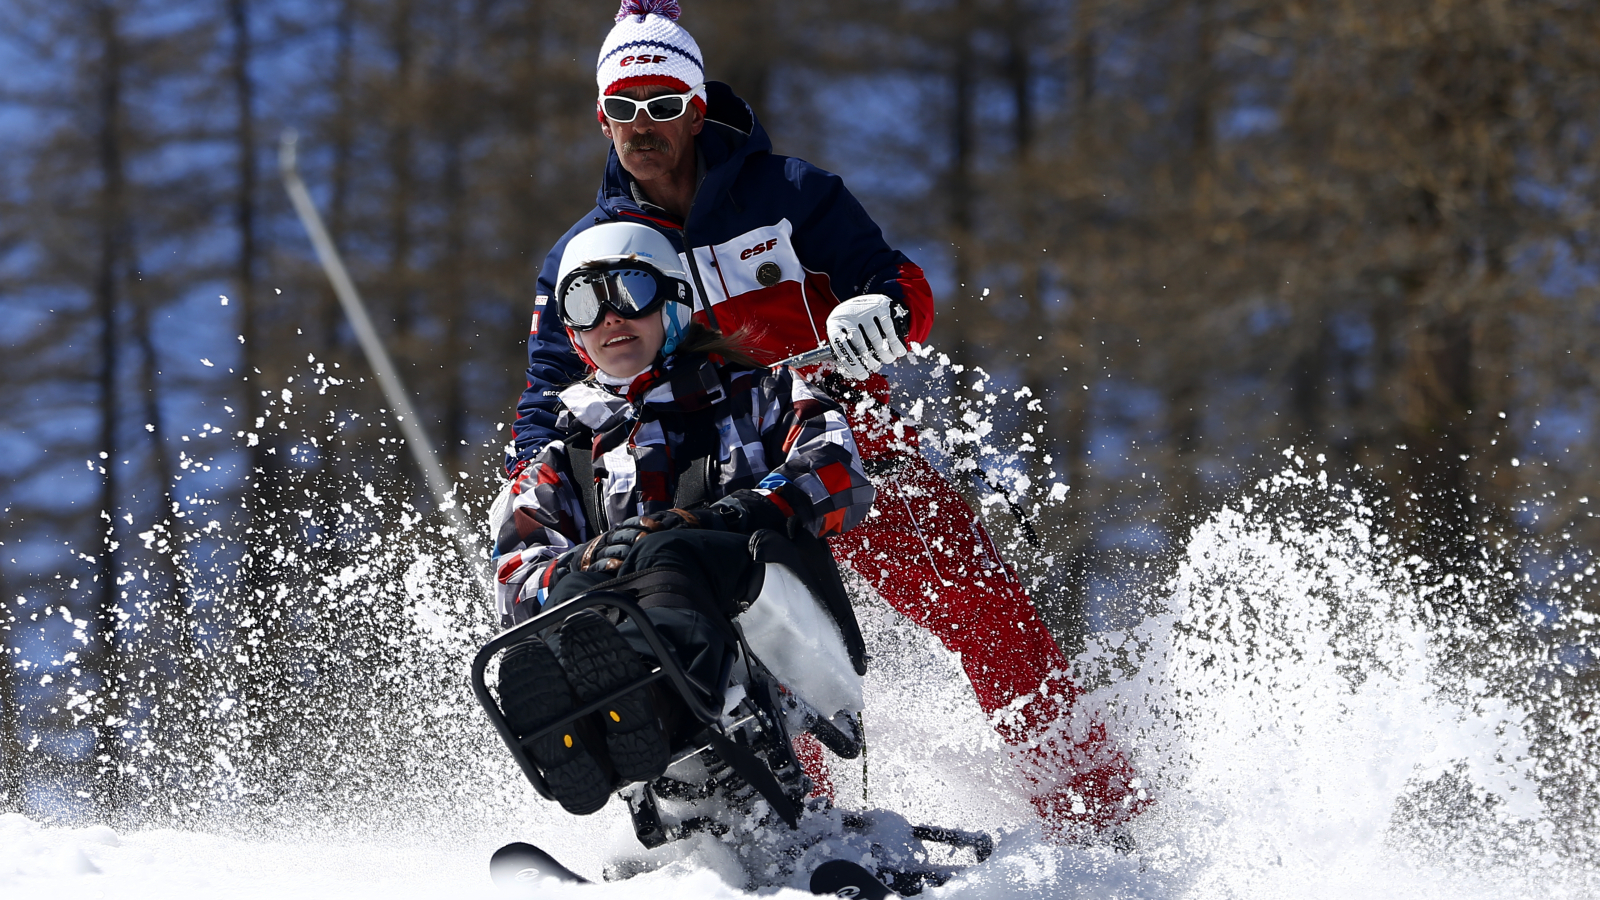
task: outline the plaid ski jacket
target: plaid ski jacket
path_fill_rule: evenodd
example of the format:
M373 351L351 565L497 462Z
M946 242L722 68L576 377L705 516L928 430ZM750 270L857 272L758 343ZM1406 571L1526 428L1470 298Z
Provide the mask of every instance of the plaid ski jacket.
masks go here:
M557 422L563 438L545 444L536 459L520 464L491 511L497 603L504 625L528 617L523 604L537 597L543 571L556 557L630 517L672 509L679 476L693 459L710 458L706 489L708 503L742 489L754 489L816 536L845 532L865 519L876 494L863 469L855 441L841 408L787 368L753 369L722 363L718 357L677 354L635 381L624 397L592 382L581 382L559 392L563 406ZM604 522L588 522L568 454L590 452ZM566 436L593 433L593 447L568 447Z
M553 246L539 275L530 334L526 388L519 401L514 426L515 448L506 461L507 471L535 455L546 441L557 439L558 389L586 375L551 304L560 258L571 237L603 221L624 220L653 226L673 242L691 275L696 319L729 335L742 326L750 328L755 358L770 364L822 345L827 314L843 299L878 292L903 303L910 312L908 339L925 342L935 313L931 292L921 269L887 243L881 231L839 177L799 159L773 154L771 141L748 105L725 84L707 81L707 121L695 144L705 171L686 222L644 201L612 148L596 205Z

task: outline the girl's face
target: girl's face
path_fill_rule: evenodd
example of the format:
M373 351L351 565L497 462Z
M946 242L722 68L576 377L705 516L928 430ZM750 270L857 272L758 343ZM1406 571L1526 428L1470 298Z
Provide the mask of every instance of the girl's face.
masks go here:
M628 378L640 373L652 364L665 341L665 330L661 315L655 312L635 319L625 319L606 308L604 318L599 325L588 331L576 333L588 356L602 372L614 378Z

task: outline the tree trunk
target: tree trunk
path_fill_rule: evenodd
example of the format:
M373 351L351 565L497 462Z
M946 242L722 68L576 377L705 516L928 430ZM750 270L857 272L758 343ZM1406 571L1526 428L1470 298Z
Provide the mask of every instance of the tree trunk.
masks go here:
M1091 517L1090 462L1088 454L1093 396L1092 388L1098 359L1093 336L1092 288L1080 280L1071 292L1071 305L1055 345L1065 350L1066 372L1054 373L1061 407L1052 423L1058 455L1054 466L1069 488L1060 514L1064 564L1062 591L1056 614L1062 648L1070 655L1082 648L1089 629L1088 606L1090 582L1097 555L1096 527ZM1071 114L1072 138L1071 156L1080 171L1089 171L1095 162L1093 131L1097 65L1096 0L1078 0L1070 53L1076 82L1076 102ZM1067 241L1076 240L1073 217L1068 219ZM1083 230L1092 227L1086 216L1078 216L1077 223ZM1089 265L1086 254L1067 257ZM1072 285L1072 272L1062 272L1063 280Z
M978 80L970 30L975 21L974 0L957 0L949 32L951 41L950 108L948 121L951 161L945 182L948 193L949 236L952 256L953 291L940 318L944 345L950 347L949 356L962 371L951 374L950 390L953 416L959 421L968 404L966 385L972 381L971 370L975 361L967 338L983 314L973 298L974 178L973 100ZM960 459L973 459L978 448L966 444L952 448Z
M1089 630L1088 605L1090 582L1097 556L1096 523L1092 517L1091 463L1088 452L1093 408L1093 386L1098 360L1090 299L1084 290L1074 291L1073 304L1058 346L1080 345L1077 353L1066 354L1068 370L1059 381L1061 408L1056 415L1054 445L1060 449L1060 457L1055 460L1056 469L1069 488L1060 515L1064 547L1063 587L1056 620L1063 630L1062 647L1069 655L1081 647Z
M278 696L276 675L281 672L283 617L274 617L272 590L283 580L282 566L271 558L271 549L290 537L273 516L284 486L277 475L283 465L270 451L277 442L268 427L256 427L256 418L271 415L262 403L263 364L270 364L264 351L270 334L259 306L258 277L258 182L255 107L256 93L252 67L254 51L251 0L229 0L229 17L232 36L231 77L236 108L234 222L237 239L234 279L240 305L241 365L245 382L244 429L258 434L244 491L245 552L229 636L237 647L248 648L248 662L223 666L223 681L241 701L242 715L258 714L252 725L264 729L259 755L268 758L284 739L282 718L258 716Z
M258 444L250 450L250 467L244 488L245 513L251 526L260 525L254 514L271 488L267 476L277 463L268 451L274 442L269 429L255 423L267 414L261 398L263 344L269 338L261 325L257 291L258 243L257 226L257 188L259 179L256 153L255 88L251 67L253 48L250 0L229 0L229 18L232 41L230 71L236 113L233 218L237 243L233 279L239 305L239 334L242 338L240 368L245 387L240 417L245 431L258 433ZM246 570L256 584L262 579Z
M1077 100L1073 115L1076 121L1074 131L1078 150L1081 154L1086 150L1091 138L1089 125L1096 86L1097 55L1095 21L1097 10L1096 0L1077 0L1075 32L1071 52L1074 74L1076 78Z
M1213 0L1196 0L1196 35L1194 59L1184 80L1192 92L1189 108L1191 142L1187 159L1188 181L1187 192L1190 237L1203 241L1210 232L1216 80L1213 74L1215 48ZM1176 527L1180 539L1197 520L1205 508L1204 489L1198 468L1203 444L1201 430L1206 398L1201 369L1191 347L1183 347L1167 362L1169 431L1174 451L1173 487L1176 495ZM1178 309L1166 311L1175 318L1195 315L1199 310ZM1176 302L1183 303L1180 293Z
M443 119L444 131L443 203L445 208L445 244L442 264L442 289L437 301L443 320L444 335L442 408L444 451L443 460L450 476L471 466L466 456L476 455L473 449L464 445L469 424L464 377L466 343L463 334L468 297L467 228L468 208L465 147L469 125L461 111L469 108L469 98L464 95L459 21L453 15L448 27L443 91L449 105Z
M257 367L261 350L257 345L263 337L257 327L259 317L256 300L257 237L256 202L258 176L256 152L254 109L255 92L251 68L252 44L249 0L229 0L229 14L232 37L231 77L236 108L235 165L236 188L233 215L237 240L234 279L239 307L239 333L243 339L241 350L241 372L248 385L242 405L242 415L246 430L256 431L263 436L251 453L252 471L262 473L268 465L266 430L255 425L255 419L263 415Z
M354 119L356 115L356 99L354 95L353 54L356 0L343 0L335 25L335 60L333 86L336 102L335 117L331 127L333 156L331 175L331 195L328 225L329 235L336 247L342 248L348 223L348 205L350 173L354 144ZM330 286L323 285L321 317L323 328L323 346L327 352L340 346L339 329L343 313L336 295Z
M123 279L127 234L123 132L124 48L118 12L111 2L103 2L95 10L103 59L100 64L98 158L102 193L98 212L100 243L95 292L100 329L100 367L98 377L100 414L99 433L101 483L100 512L95 524L106 523L105 542L97 559L97 601L93 658L85 668L100 673L104 681L97 706L107 704L120 676L118 566L116 515L121 492L118 475L120 410L117 387L119 371L119 331L122 302L120 287ZM119 729L107 724L107 714L96 716L96 743L91 765L95 777L91 794L102 815L115 816L123 807L126 799L115 776L122 749Z
M1297 433L1292 437L1297 441L1303 440L1311 444L1321 444L1328 415L1327 393L1329 388L1330 357L1335 337L1327 321L1319 321L1316 326L1305 326L1310 335L1295 355L1290 376L1290 407L1294 414Z
M1475 357L1472 323L1462 314L1448 314L1422 323L1412 332L1405 387L1411 399L1403 468L1410 491L1401 505L1412 507L1418 547L1449 571L1465 575L1474 529L1467 498L1471 492L1466 462L1474 449L1465 428L1468 410L1474 407L1473 381Z
M396 324L397 343L396 364L404 371L413 326L411 305L413 288L409 272L412 238L410 222L415 191L415 174L413 165L412 88L412 73L414 58L411 0L398 0L394 12L391 49L395 63L394 92L390 107L394 118L387 147L388 165L392 181L387 223L390 229L390 256L388 277L392 319Z

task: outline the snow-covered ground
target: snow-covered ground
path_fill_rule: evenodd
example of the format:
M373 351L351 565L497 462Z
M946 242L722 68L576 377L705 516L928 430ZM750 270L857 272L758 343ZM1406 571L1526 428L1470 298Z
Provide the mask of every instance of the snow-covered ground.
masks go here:
M259 842L194 833L151 831L120 835L102 826L80 829L41 827L19 815L0 816L0 888L13 900L92 898L330 898L405 900L413 898L504 898L489 881L485 863L495 841L448 845L392 845L338 841ZM1091 854L1080 860L1082 885L1059 883L1064 861L1059 853L1035 845L1022 852L1002 853L977 877L931 892L934 897L1036 897L1040 888L1060 897L1107 897L1106 885L1137 881L1136 865L1113 853ZM538 888L536 897L589 899L649 897L655 900L735 898L750 896L729 886L710 868L680 864L621 883L576 887L548 882ZM779 899L811 896L805 891L788 889L763 892Z
M1581 720L1554 699L1541 714L1573 743L1537 742L1530 711L1494 693L1494 666L1467 672L1447 657L1468 635L1425 611L1434 600L1470 603L1474 584L1430 581L1390 553L1369 509L1297 469L1196 531L1176 576L1145 603L1147 618L1130 632L1098 635L1077 664L1103 687L1092 696L1137 762L1158 802L1133 828L1137 852L1062 847L1042 839L1002 748L963 684L956 659L870 597L861 603L875 665L868 682L866 764L839 762L834 770L840 806L893 811L911 820L991 831L1000 843L992 861L926 896L934 898L1477 898L1600 897L1600 878L1585 853L1600 827L1569 795L1596 781ZM237 813L202 831L53 827L18 815L0 816L0 896L7 898L464 898L497 896L485 864L494 847L519 838L541 844L582 874L597 878L608 859L641 854L619 803L582 820L537 800L488 740L482 721L463 713L453 726L468 738L443 789L417 787L440 772L413 773L362 799L360 819ZM538 897L647 897L656 900L742 896L725 853L707 838L654 851L665 866L625 882L584 887L544 885ZM1323 509L1316 522L1262 512L1261 503L1311 498ZM419 603L420 628L445 634L449 624ZM767 896L802 897L792 889L766 889ZM417 697L417 709L433 709L438 698Z
M157 830L119 834L103 826L84 828L46 828L15 814L0 817L0 888L7 898L125 898L206 897L263 898L314 897L393 898L490 897L495 893L487 879L482 859L493 847L473 853L470 846L387 846L334 839L260 842L197 833Z

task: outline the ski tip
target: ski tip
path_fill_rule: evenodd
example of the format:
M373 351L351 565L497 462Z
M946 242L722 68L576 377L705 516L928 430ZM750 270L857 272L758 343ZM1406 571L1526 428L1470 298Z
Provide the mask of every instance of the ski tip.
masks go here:
M518 842L505 845L495 852L490 861L491 878L501 890L522 891L542 880L553 879L569 883L588 883L585 879L563 866L546 852L530 844Z
M831 896L861 900L882 900L886 898L899 896L882 883L868 870L859 864L843 860L832 860L822 864L813 871L810 881L810 890L813 895Z

